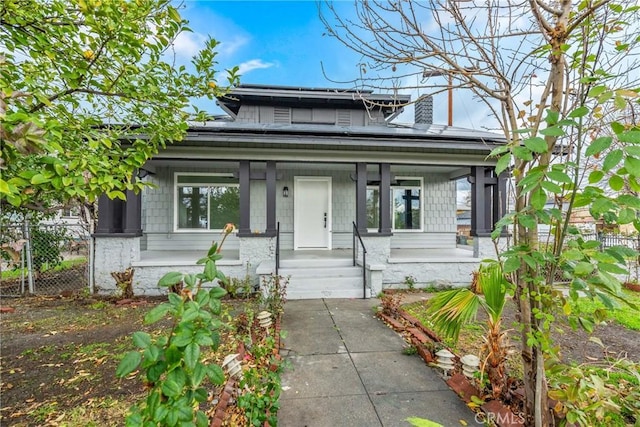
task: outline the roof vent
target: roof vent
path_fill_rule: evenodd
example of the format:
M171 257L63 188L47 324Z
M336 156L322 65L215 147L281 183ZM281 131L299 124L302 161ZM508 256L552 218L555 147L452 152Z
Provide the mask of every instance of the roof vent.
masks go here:
M433 97L430 95L423 95L415 102L414 111L415 111L414 122L417 124L433 124Z
M351 111L349 110L337 110L337 125L340 126L351 126Z
M274 107L274 123L283 124L291 124L291 109L287 107Z

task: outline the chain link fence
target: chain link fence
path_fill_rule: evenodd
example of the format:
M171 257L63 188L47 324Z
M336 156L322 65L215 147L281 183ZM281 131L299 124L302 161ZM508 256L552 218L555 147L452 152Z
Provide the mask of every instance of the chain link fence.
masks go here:
M56 295L78 292L89 288L91 267L90 258L92 243L90 234L85 226L80 221L69 223L41 223L36 225L27 223L17 224L2 224L0 231L0 296L19 296L27 294Z
M640 252L640 235L626 235L610 233L597 232L599 233L585 233L578 236L586 241L595 241L599 242L600 250L616 246L623 246L634 250ZM626 280L637 282L640 278L640 258L627 259L627 268L629 272L628 276ZM553 243L554 236L548 233L538 233L539 241L545 244ZM559 282L567 281L562 277L562 271L556 272L556 280ZM568 235L566 239L573 239L579 237L572 235Z

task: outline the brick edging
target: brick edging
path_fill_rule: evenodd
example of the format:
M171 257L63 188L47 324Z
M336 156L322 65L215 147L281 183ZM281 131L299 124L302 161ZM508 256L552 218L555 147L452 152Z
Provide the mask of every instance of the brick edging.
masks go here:
M377 317L386 323L397 332L404 335L408 335L410 343L416 348L419 355L427 364L431 364L435 363L435 357L426 345L430 343L445 347L451 351L439 338L434 332L427 328L417 319L402 309L398 309L399 320L380 311L376 313ZM518 415L513 413L509 407L505 405L500 401L494 400L490 400L478 408L485 413L490 413L497 417L496 422L499 427L517 427L525 424L519 422L522 418ZM454 373L445 383L466 403L471 402L473 396L481 397L481 393L465 376L460 373ZM459 361L457 354L455 359Z
M434 342L441 343L440 338L431 330L425 327L418 319L411 315L403 309L399 309L399 314L407 321L415 327L421 330L425 334Z
M221 427L225 419L226 411L236 389L236 380L233 378L229 378L225 385L215 409L214 415L209 423L210 427ZM282 360L281 355L279 354L281 346L281 320L279 315L275 320L274 330L275 346L274 356L278 361ZM243 360L246 353L244 343L240 342L237 347L238 359ZM266 422L265 422L265 427L270 425Z
M225 385L223 391L220 396L219 401L216 407L214 415L210 423L210 427L221 427L225 419L226 411L232 396L235 390L236 382L234 378L230 378Z

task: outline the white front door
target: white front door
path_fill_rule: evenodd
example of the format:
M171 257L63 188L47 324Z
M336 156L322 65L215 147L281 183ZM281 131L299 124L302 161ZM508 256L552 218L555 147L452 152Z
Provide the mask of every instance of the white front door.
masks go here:
M294 184L294 249L331 249L331 177L295 177Z

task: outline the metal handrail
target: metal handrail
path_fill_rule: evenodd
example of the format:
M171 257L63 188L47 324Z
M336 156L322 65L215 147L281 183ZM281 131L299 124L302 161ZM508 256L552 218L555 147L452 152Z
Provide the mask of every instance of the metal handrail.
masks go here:
M367 251L355 222L352 222L353 226L353 241L352 245L353 257L353 266L357 265L356 264L356 236L362 248L362 252L363 258L362 264L363 280L363 299L366 299L366 287L367 283L366 276L366 255Z
M275 274L277 275L279 274L280 260L280 224L281 223L277 222L276 234L276 238L275 259L276 259Z

